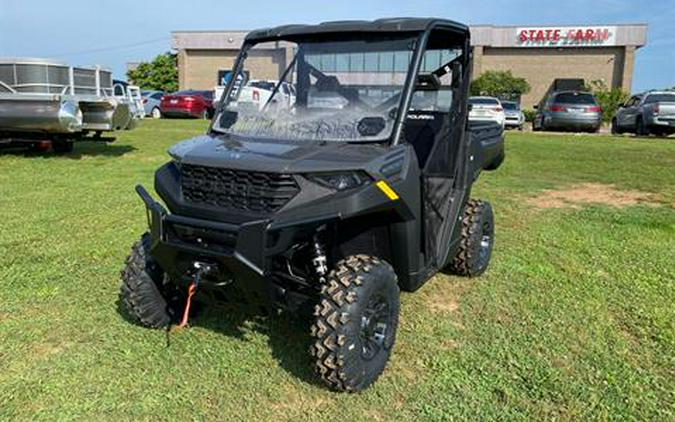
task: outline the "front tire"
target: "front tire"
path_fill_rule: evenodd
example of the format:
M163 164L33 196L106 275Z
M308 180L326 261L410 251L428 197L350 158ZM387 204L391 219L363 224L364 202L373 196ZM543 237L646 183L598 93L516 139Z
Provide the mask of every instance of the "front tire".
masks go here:
M133 245L132 250L126 261L126 265L122 272L121 283L119 295L120 302L125 313L135 322L143 326L151 328L160 328L168 326L175 318L177 306L176 295L168 295L169 287L164 272L150 255L151 238L149 233L144 233L140 240ZM173 299L167 300L167 296Z
M464 213L462 218L461 235L458 249L454 258L449 267L450 271L457 275L469 277L475 277L479 276L485 272L489 264L494 242L494 220L492 208L489 202L478 200L469 200L465 206Z
M314 341L310 351L315 361L315 368L319 376L332 388L339 391L355 392L362 391L373 383L382 373L388 361L395 339L400 307L397 277L392 267L386 262L375 257L363 255L355 255L339 261L321 290L319 303L315 308L315 321L311 328L311 335Z

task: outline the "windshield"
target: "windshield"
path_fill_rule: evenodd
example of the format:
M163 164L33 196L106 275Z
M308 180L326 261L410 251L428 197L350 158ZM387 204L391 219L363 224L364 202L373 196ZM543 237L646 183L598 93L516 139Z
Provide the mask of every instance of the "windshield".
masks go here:
M502 105L505 110L512 111L517 111L519 110L519 106L517 103L511 102L503 102Z
M223 112L214 123L214 130L237 135L295 140L344 141L379 140L387 138L391 135L408 69L417 37L410 34L373 34L358 40L318 40L259 44L249 50L242 67L242 75L250 74L250 80L243 80L235 86L229 98L224 100ZM279 67L277 74L256 73L262 58L257 49L276 49L279 53L275 57ZM438 50L436 60L428 59L438 66L451 58L451 53ZM449 59L443 61L443 53Z
M595 105L596 103L595 99L592 94L586 93L571 92L569 93L560 93L555 96L554 103L561 104L576 104L591 105Z

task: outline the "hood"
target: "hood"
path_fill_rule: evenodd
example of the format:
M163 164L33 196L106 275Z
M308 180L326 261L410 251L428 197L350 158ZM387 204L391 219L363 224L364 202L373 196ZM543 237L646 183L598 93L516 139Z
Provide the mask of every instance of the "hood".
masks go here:
M221 138L205 135L186 140L169 148L169 154L178 161L189 164L253 171L287 173L325 172L356 169L373 160L387 151L385 147L375 144L356 144L344 142L284 142L276 140L245 140L230 138Z

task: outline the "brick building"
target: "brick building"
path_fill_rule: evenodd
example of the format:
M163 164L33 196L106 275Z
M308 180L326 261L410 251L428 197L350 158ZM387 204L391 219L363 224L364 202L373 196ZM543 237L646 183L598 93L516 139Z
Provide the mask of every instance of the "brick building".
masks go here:
M532 87L531 92L522 98L523 105L529 108L539 101L555 78L582 78L587 81L602 80L609 86L622 88L629 92L631 88L636 50L645 45L647 40L647 25L642 24L583 26L539 26L527 27L480 25L471 27L472 41L474 48L474 77L488 70L511 70L514 75L525 78ZM226 31L176 31L172 33L172 48L178 52L179 84L181 89L212 89L226 71L231 69L247 31ZM282 43L268 43L255 50L247 63L251 78L260 79L277 79L292 54L292 49Z

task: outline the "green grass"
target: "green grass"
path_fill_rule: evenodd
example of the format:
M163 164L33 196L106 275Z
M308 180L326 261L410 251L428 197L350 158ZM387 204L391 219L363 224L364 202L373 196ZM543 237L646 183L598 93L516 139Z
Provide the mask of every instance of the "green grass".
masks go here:
M671 140L519 134L507 135L507 159L500 171L483 174L472 195L491 200L496 214L497 238L492 265L484 277L469 280L439 274L416 294L403 294L398 340L388 369L374 387L359 395L335 394L323 388L309 369L307 324L286 316L273 319L251 318L244 309L210 310L195 320L192 328L171 335L168 347L166 333L130 325L117 311L118 276L130 246L146 228L143 208L132 187L139 182L152 186L153 170L168 159L164 151L175 141L204 131L204 121L146 121L135 131L122 133L113 145L79 144L72 155L0 153L0 419L193 419L266 420L339 419L343 420L538 419L675 419L675 143ZM562 189L585 181L652 193L657 203L618 208L598 205L541 210L524 202L544 189Z

